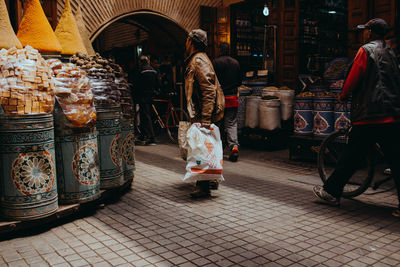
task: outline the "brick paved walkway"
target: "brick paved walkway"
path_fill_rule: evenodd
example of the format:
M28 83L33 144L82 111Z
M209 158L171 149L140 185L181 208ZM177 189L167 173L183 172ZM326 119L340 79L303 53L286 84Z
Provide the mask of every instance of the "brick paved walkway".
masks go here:
M299 164L289 164L270 153L259 151L244 151L238 163L226 162L224 174L227 181L220 186L211 199L191 200L188 196L192 186L181 182L185 163L177 157L177 149L169 145L160 145L152 147L138 147L136 175L134 189L123 196L120 201L107 205L90 216L71 220L42 232L31 235L27 233L18 237L0 242L0 265L19 266L87 266L275 266L395 266L400 264L400 220L390 217L391 209L396 203L393 192L376 195L364 195L354 200L344 200L340 209L316 203L311 190L311 184L320 182L312 165L304 167Z

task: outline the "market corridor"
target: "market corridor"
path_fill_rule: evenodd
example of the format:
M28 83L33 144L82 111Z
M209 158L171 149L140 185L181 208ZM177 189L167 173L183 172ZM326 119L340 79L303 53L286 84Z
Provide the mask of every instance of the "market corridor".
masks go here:
M395 266L400 264L400 221L390 216L391 208L397 204L393 192L369 196L365 194L355 200L343 200L341 208L335 208L316 203L311 190L311 184L319 181L314 168L288 162L271 152L243 150L238 164L226 161L224 173L226 180L214 194L212 199L193 200L188 197L191 187L181 182L184 171L184 162L178 158L176 146L160 144L156 146L137 146L137 167L134 187L118 201L108 205L89 216L71 219L59 225L32 235L25 234L0 242L0 265L19 266L169 266L250 266Z

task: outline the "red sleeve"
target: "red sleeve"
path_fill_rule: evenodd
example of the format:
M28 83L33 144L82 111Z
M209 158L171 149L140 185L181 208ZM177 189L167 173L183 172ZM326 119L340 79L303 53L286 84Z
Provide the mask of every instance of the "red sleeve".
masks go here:
M345 82L341 92L340 99L346 98L346 97L350 95L352 91L357 85L359 81L363 79L364 76L366 71L367 59L367 55L364 49L364 48L361 47L358 51L349 74Z

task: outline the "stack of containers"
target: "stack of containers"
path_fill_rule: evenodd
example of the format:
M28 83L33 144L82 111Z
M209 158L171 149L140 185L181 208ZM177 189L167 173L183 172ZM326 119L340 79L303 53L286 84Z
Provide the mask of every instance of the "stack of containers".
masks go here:
M114 70L116 75L115 82L121 94L121 105L122 111L121 126L122 134L121 132L122 148L122 165L124 180L128 183L132 183L134 178L135 162L135 145L134 124L134 120L133 99L132 99L130 87L127 81L127 75L125 74L120 66L116 64L111 64Z
M272 97L274 96L270 97L263 98L265 97L263 97L259 104L259 126L261 129L270 130L274 130L282 127L280 121L281 123L280 105L281 105L280 101L278 97Z
M247 96L246 99L246 113L245 126L249 128L257 128L259 125L259 109L261 98L260 96Z
M115 75L109 61L102 58L98 53L94 56L90 56L80 53L78 53L71 58L71 62L76 64L87 72L91 85L91 89L94 96L94 101L97 113L97 119L96 126L98 133L98 140L100 164L100 181L101 189L112 189L122 186L125 182L123 174L122 164L121 113L120 98L121 94L115 83Z
M251 88L241 85L238 89L239 94L238 101L239 103L237 120L238 122L238 132L242 132L240 131L245 127L246 113L246 98L251 95Z
M97 132L95 129L96 119L96 113L93 95L90 89L89 81L85 72L77 68L77 66L71 63L62 64L58 59L49 59L48 63L53 71L53 79L55 83L56 104L54 114L55 121L56 151L58 182L59 201L64 204L77 203L82 203L94 200L100 197L100 177L98 151Z
M58 204L54 136L54 127L52 114L54 105L54 84L51 78L51 71L37 50L28 46L24 49L12 48L8 50L2 49L0 53L0 103L5 114L0 115L0 212L3 217L14 220L30 220L47 216L57 211Z
M350 113L351 107L351 101L348 101L344 103L338 101L338 97L340 94L343 86L344 80L334 80L330 85L330 91L335 95L334 110L334 125L335 131L346 129L351 125Z
M313 101L314 112L313 131L314 136L324 137L328 135L334 131L334 112L333 114L334 106L334 95L328 91L323 93L319 93L315 94Z
M53 118L52 114L54 105L54 84L51 77L51 71L39 52L46 53L61 53L61 48L49 24L38 0L31 0L27 2L23 18L19 26L18 39L12 29L4 0L0 0L0 32L3 37L0 41L0 162L0 212L2 217L13 220L30 220L45 217L57 211L58 203Z
M263 97L268 96L275 96L279 98L281 104L280 105L280 111L281 119L284 121L291 119L293 115L294 101L294 99L295 91L285 86L279 88L271 86L272 87L267 87L263 89L262 94Z
M310 92L304 92L297 95L295 99L294 123L294 131L296 135L309 136L313 134L314 118L313 110L314 110L313 104L313 100L314 94Z

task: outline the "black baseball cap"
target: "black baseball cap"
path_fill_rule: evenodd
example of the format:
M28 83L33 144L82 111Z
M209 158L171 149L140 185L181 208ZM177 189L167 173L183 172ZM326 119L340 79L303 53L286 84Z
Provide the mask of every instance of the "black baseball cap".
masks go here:
M358 24L357 29L369 29L376 34L382 36L386 34L389 30L389 26L386 22L386 21L380 18L375 18L370 20L365 24L359 25Z

